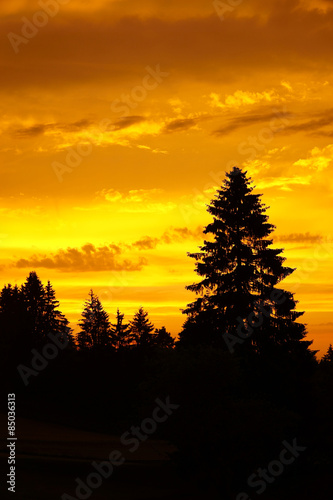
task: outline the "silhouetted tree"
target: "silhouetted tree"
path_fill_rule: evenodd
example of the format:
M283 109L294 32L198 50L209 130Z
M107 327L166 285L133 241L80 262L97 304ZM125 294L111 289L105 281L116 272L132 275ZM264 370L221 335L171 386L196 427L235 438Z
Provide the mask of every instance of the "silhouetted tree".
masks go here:
M188 317L181 334L179 344L204 343L223 346L227 344L231 351L235 348L248 349L257 353L270 352L278 347L285 352L314 356L308 349L312 342L303 340L306 334L306 329L304 325L295 321L304 313L295 311L296 302L291 293L276 286L295 270L282 265L286 258L281 257L282 249L269 248L273 241L269 237L275 227L267 222L266 207L260 201L260 195L253 194L250 180L243 171L236 167L227 174L224 183L208 207L208 211L213 217L213 221L203 230L209 237L200 248L200 252L187 254L196 260L196 272L202 278L200 282L186 287L200 296L183 311Z
M72 339L71 330L68 325L69 323L65 316L58 310L59 304L55 297L55 293L49 281L45 288L35 272L30 272L25 283L19 288L16 284L14 288L10 283L3 288L0 294L0 341L7 344L8 348L14 347L20 358L20 354L27 354L33 348L39 348L51 340L48 336L49 333L53 334L62 333L66 334L71 345Z
M326 353L323 357L321 361L324 363L333 363L333 348L331 344L330 344L328 349Z
M128 324L123 323L124 318L124 314L120 313L119 309L117 309L116 319L116 323L111 325L110 331L111 333L112 345L118 349L121 349L127 347L131 344L132 340L132 336L131 331Z
M152 333L154 329L154 325L149 321L148 316L148 312L144 311L144 310L141 306L136 314L135 312L133 319L130 323L130 327L131 333L133 340L137 346L142 347L148 347L154 345L154 336Z
M89 295L89 299L85 302L84 309L82 313L82 318L79 322L81 330L78 334L77 338L77 342L80 349L96 347L106 347L111 345L110 332L110 326L109 317L107 313L104 309L98 297L94 294L93 290L90 290Z
M17 285L13 286L10 284L4 286L0 293L0 344L7 349L23 350L23 351L31 349L33 345L32 339L29 337L27 329L27 317L26 310L24 306L23 299L21 292Z
M165 327L164 326L159 329L156 329L154 333L154 345L159 348L166 349L170 349L174 347L175 343L174 339L169 332L167 332Z
M43 285L36 272L32 271L27 278L25 283L21 286L21 292L24 304L27 314L27 329L34 345L39 346L47 340L47 325L45 319L45 291Z
M45 326L47 333L52 333L54 334L59 333L66 334L70 345L74 345L72 334L72 331L69 327L69 322L65 316L58 309L59 305L59 301L56 299L55 292L49 280L45 288L44 303L44 316Z

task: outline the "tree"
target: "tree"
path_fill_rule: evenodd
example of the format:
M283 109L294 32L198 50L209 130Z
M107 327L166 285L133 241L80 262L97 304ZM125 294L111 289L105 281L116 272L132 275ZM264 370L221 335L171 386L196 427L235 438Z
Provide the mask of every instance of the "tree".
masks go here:
M116 319L116 323L111 325L110 329L112 342L113 346L117 348L117 349L121 349L129 346L132 341L132 337L130 329L128 324L123 323L124 318L124 314L119 313L121 312L117 309Z
M245 172L236 167L226 175L224 183L208 207L208 211L213 217L213 221L203 230L209 237L200 248L200 252L187 254L196 261L196 272L201 278L201 282L186 286L188 290L195 292L199 297L182 312L188 315L180 336L179 345L205 343L229 348L231 352L235 350L250 350L260 354L274 350L278 347L286 352L315 354L307 349L312 342L303 340L306 334L306 329L304 325L295 321L304 313L295 311L296 302L293 298L293 294L278 287L279 283L293 272L292 268L283 266L285 258L281 256L283 249L271 248L272 241L269 237L275 227L267 222L268 218L265 212L267 207L260 202L260 195L252 193L253 189Z
M50 341L48 334L55 334L62 333L66 334L71 346L72 340L71 330L68 326L69 323L65 316L58 310L59 304L55 297L55 293L49 281L45 288L35 272L30 272L25 283L19 288L16 284L13 288L11 284L4 286L0 294L0 321L1 341L9 346L13 346L17 352L29 353L32 348L40 348L46 343Z
M333 361L333 349L332 344L330 344L328 349L326 353L321 360L321 362L326 363L332 363Z
M159 329L155 329L154 340L154 345L159 348L166 349L170 349L174 347L175 343L174 339L169 332L167 332L165 327L164 326Z
M45 319L45 291L43 285L36 272L32 271L27 278L25 283L21 287L21 292L27 316L27 329L34 345L39 346L43 344L47 339L47 327Z
M88 299L85 303L83 312L82 313L82 318L79 322L81 330L78 334L77 342L80 349L96 347L98 348L110 346L111 345L110 338L110 326L109 317L102 305L98 297L94 294L93 290L90 290Z
M27 316L21 292L17 285L13 286L10 284L4 286L0 293L0 340L3 348L25 351L29 351L34 345L32 340L29 336L27 330Z
M154 341L154 336L152 333L154 329L154 325L149 321L148 316L148 312L144 311L144 310L141 306L136 314L135 312L133 319L130 323L130 329L132 336L133 340L137 346L145 348L153 345Z
M47 333L57 334L58 333L65 334L69 343L72 347L74 344L72 335L72 331L69 327L69 322L65 316L61 312L58 308L59 306L59 301L56 299L55 292L49 280L45 288L44 303L44 318L45 326Z

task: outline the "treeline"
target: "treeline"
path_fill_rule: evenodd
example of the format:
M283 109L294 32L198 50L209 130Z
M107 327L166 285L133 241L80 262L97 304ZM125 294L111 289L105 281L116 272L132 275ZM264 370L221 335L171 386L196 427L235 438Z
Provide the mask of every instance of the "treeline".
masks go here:
M171 336L164 326L156 329L150 320L148 312L141 306L128 323L124 322L125 315L117 309L115 321L111 321L98 296L91 289L88 298L85 302L81 317L78 323L79 331L74 334L65 315L59 309L59 302L56 298L55 290L49 280L44 286L36 272L32 271L20 287L9 284L4 286L0 293L0 343L3 351L13 349L17 352L22 352L41 347L48 341L50 335L65 335L68 341L68 347L79 351L100 350L125 351L131 349L138 348L143 351L150 348L171 349L177 346L181 348L207 345L207 338L209 344L209 322L196 327L198 334L194 336L188 326L193 327L193 321L187 319L177 341ZM321 363L333 362L333 348L330 344L326 353L322 358ZM229 342L219 345L226 350Z
M59 303L55 296L55 292L49 280L46 286L44 286L35 272L31 272L24 283L20 286L5 285L1 291L0 296L0 342L2 351L22 353L34 348L40 349L49 339L48 334L66 334L70 345L74 346L72 331L69 326L69 322L59 309Z
M74 334L65 315L59 309L59 302L56 298L55 291L49 280L45 286L33 270L20 287L9 284L4 286L0 294L0 342L3 350L14 350L18 353L23 353L35 348L39 349L49 341L50 337L58 334L66 338L68 347L84 351L103 349L120 350L138 348L142 349L151 348L174 348L174 339L165 327L155 328L153 324L149 319L147 312L141 306L127 325L124 321L124 316L118 308L114 324L110 320L109 315L104 309L98 296L90 289L88 300L85 303L79 325L80 329L77 334Z
M171 335L164 326L157 330L149 319L147 310L146 312L141 306L128 324L124 323L124 314L117 310L115 323L111 323L108 314L104 309L98 296L94 294L93 290L90 290L88 300L86 301L81 320L79 322L80 330L77 336L76 344L79 349L108 348L120 350L124 349L137 347L142 349L154 347L163 348L172 348L174 345L174 340Z

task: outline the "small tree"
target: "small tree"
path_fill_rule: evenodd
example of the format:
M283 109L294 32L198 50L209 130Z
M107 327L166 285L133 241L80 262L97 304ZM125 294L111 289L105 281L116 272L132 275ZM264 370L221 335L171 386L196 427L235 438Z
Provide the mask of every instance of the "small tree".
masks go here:
M85 303L83 312L82 313L82 318L79 322L81 330L78 334L77 342L80 349L85 349L95 347L101 348L102 347L106 347L111 345L110 336L110 326L109 317L102 305L98 297L94 294L93 290L90 290L88 299Z
M132 336L133 340L137 346L142 347L148 347L153 345L154 341L154 336L152 333L154 329L154 325L149 321L148 316L148 312L144 311L144 310L141 306L138 311L134 316L132 321L130 323L130 329Z
M123 323L124 318L124 314L120 313L119 309L117 309L116 319L116 323L111 325L111 330L110 328L111 335L111 339L112 345L118 349L127 348L132 342L132 338L131 331L128 324Z
M159 348L166 349L171 349L174 347L175 343L174 339L169 332L167 332L165 327L164 326L159 329L155 329L154 341L154 345Z
M326 363L333 363L333 348L331 344L330 344L328 349L326 353L321 360L321 362Z
M10 284L4 286L0 293L0 341L2 348L19 351L29 352L31 348L36 346L34 342L35 338L31 335L29 333L27 325L28 321L27 313L21 292L17 285L13 286Z
M44 303L44 320L45 326L47 333L57 334L58 333L65 334L69 343L72 347L74 343L72 335L72 331L69 327L69 322L65 316L61 312L58 308L59 306L59 301L56 299L55 292L49 280L45 288Z

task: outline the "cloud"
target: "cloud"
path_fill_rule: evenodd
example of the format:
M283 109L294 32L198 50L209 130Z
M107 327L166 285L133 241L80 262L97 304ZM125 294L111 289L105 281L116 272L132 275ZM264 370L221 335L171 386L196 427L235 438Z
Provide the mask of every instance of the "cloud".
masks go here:
M333 9L333 1L331 0L300 0L300 7L310 10L316 10L320 12L321 13L325 13L329 10Z
M137 241L132 244L132 247L136 248L140 250L148 250L156 248L157 245L160 240L158 238L154 238L147 236L146 236Z
M191 118L187 119L177 119L170 122L165 126L164 131L166 132L170 132L186 130L195 126L197 122L195 119Z
M279 1L272 7L256 2L243 3L234 10L222 25L212 3L203 2L205 15L200 14L199 10L192 10L192 2L186 6L183 1L171 8L155 11L146 7L146 16L137 8L133 9L132 2L126 13L125 2L112 2L112 7L92 16L64 7L60 16L53 20L37 35L42 42L19 46L24 57L13 59L14 52L7 38L8 33L20 33L22 28L22 16L7 16L2 19L1 33L5 42L1 47L3 88L23 87L27 89L37 88L69 89L73 83L85 85L92 81L105 84L121 82L121 88L128 91L142 82L144 68L155 61L161 62L162 71L171 71L177 81L185 76L196 77L196 81L223 82L235 81L237 69L252 79L255 71L264 67L267 72L283 70L283 75L295 70L296 62L298 71L331 71L331 47L333 43L332 12L328 12L323 23L323 16L318 11L294 10L295 3ZM253 92L246 96L250 99L261 99L262 92ZM170 12L182 13L181 19L174 21ZM112 10L118 3L120 15L116 16ZM247 97L237 94L234 99L241 101ZM267 18L263 23L261 15ZM249 17L244 16L248 9Z
M151 200L154 196L162 194L162 190L154 188L152 189L143 189L129 190L127 194L117 191L113 189L105 189L104 189L96 193L97 198L102 198L109 202L114 203L114 202L121 203L142 203Z
M177 208L177 204L170 201L159 201L163 192L163 190L155 188L151 189L143 189L129 190L126 194L112 189L104 189L96 193L96 197L102 199L109 203L115 203L117 211L124 213L167 213Z
M283 190L291 191L290 185L311 185L312 175L303 176L281 177L268 177L257 182L256 183L256 187L259 189L275 188L273 187L279 188Z
M187 240L195 240L197 241L203 238L204 236L202 227L198 226L198 227L192 230L187 227L172 227L165 231L160 238L154 238L147 236L144 237L132 244L132 247L136 247L140 250L147 250L154 249L160 244L168 244L178 243Z
M212 132L213 135L222 136L226 135L234 131L251 125L257 123L265 123L268 121L274 121L274 128L278 126L278 121L280 121L280 125L281 129L284 128L288 120L291 115L288 111L276 110L276 112L264 113L266 112L260 112L244 114L230 120L228 124L223 127L216 130Z
M225 97L224 101L221 100L221 96L216 93L212 93L209 95L210 99L210 106L225 109L238 108L244 105L250 105L257 104L263 102L277 102L281 101L281 98L273 88L272 90L260 92L254 92L238 90L232 94Z
M142 251L155 249L158 244L170 244L180 242L191 239L197 240L203 237L202 228L198 226L196 229L192 230L186 227L171 228L163 233L160 238L145 236L131 244L117 244L113 243L102 246L96 246L91 243L87 243L80 248L70 247L66 249L60 249L56 252L48 255L42 254L35 254L28 258L21 258L12 264L18 268L39 268L56 269L62 272L121 271L126 271L130 272L143 270L141 269L148 264L147 258L142 257L138 258L136 262L123 257L124 252L130 250L137 250Z
M120 119L113 123L112 129L116 131L124 129L129 127L135 124L145 121L145 117L141 116L130 116L121 118Z
M13 131L14 136L21 138L26 138L35 137L39 135L45 134L50 131L53 132L59 131L60 132L76 132L87 128L92 122L86 119L82 119L76 122L68 123L48 123L44 124L42 123L38 123L33 125L20 128Z
M285 133L296 132L312 132L320 130L322 128L333 124L333 109L328 109L312 118L302 123L286 126L283 131ZM320 131L315 134L318 135L325 135L328 133L324 131Z
M142 257L136 262L126 259L118 259L122 251L120 246L113 244L97 247L89 243L79 248L73 248L69 247L65 250L61 249L55 253L51 253L49 256L43 255L34 255L27 259L19 259L14 265L19 268L38 268L57 269L63 272L78 272L101 271L139 271L147 264L147 260Z
M311 157L304 159L300 159L293 163L295 166L299 166L308 168L313 169L320 172L324 170L329 167L333 159L333 143L321 149L317 147L312 149L310 153Z
M197 240L203 237L203 228L199 225L195 230L191 230L187 227L170 228L170 229L164 232L161 238L161 241L168 244L175 242L180 242L186 240L192 239Z
M282 235L277 235L272 238L274 238L274 242L295 243L295 242L300 243L319 243L323 240L323 236L318 234L312 234L308 232L304 233L294 233Z

